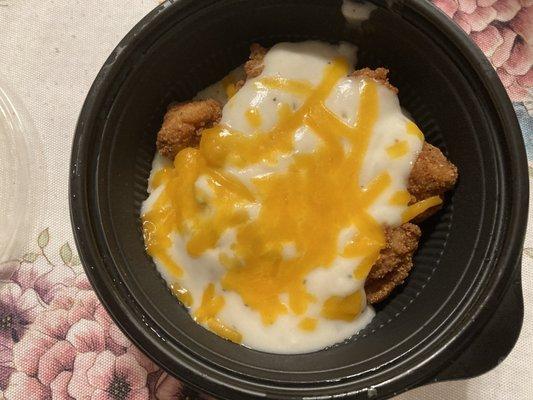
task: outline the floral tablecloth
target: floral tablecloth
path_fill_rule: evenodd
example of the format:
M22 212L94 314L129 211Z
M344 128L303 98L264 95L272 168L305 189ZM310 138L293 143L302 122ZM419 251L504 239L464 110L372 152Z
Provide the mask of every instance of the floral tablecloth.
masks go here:
M88 89L104 60L125 33L143 16L158 4L156 0L0 0L0 73L26 105L43 142L42 154L45 160L46 184L37 186L35 194L46 201L36 212L37 216L25 250L10 260L0 260L0 397L8 400L71 399L102 399L121 400L198 398L196 394L162 371L131 343L113 323L91 289L74 248L69 219L67 185L71 142L78 113ZM435 4L465 30L492 62L513 101L527 146L531 180L533 170L533 0L435 0ZM528 233L524 250L523 278L525 303L525 323L520 339L510 356L494 370L476 379L430 385L399 396L400 400L431 399L500 399L533 400L533 236Z

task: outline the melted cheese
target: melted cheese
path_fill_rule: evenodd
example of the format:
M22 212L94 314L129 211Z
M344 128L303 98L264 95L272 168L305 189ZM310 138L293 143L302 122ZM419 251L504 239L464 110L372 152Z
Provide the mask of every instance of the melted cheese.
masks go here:
M146 248L178 298L187 306L196 321L220 336L260 350L283 353L314 351L346 339L366 325L374 314L366 305L364 282L385 243L384 226L397 226L436 204L434 199L408 207L407 179L424 138L417 127L403 115L396 95L384 86L368 78L352 77L355 48L345 44L335 46L317 42L279 43L266 54L262 74L250 80L236 93L228 88L228 79L222 81L227 94L221 123L203 131L199 149L183 149L171 164L156 155L149 184L150 195L143 205L142 216Z

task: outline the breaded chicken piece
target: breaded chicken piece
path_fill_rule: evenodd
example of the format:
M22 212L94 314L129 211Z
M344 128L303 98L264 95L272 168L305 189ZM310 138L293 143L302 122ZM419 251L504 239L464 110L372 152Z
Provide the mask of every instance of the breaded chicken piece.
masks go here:
M409 263L412 255L417 248L419 239L421 235L421 229L416 225L409 222L395 228L387 228L385 232L386 240L386 245L382 250L378 259L369 274L369 279L376 279L384 277L387 273L394 269L396 265L401 263L405 264Z
M444 193L452 189L456 182L458 177L457 167L448 160L438 148L426 142L425 141L409 177L408 190L411 195L411 199L410 204L420 201L432 196L438 196L442 197ZM442 207L440 205L429 209L415 218L414 222L420 222L432 215Z
M356 77L363 77L368 78L374 80L390 89L395 93L398 93L398 89L391 84L388 79L388 75L389 71L388 69L379 67L375 69L365 68L357 70L350 74L351 76Z
M250 47L250 53L249 60L244 64L244 68L246 75L248 79L256 77L260 75L264 68L263 61L264 57L268 50L257 43L253 43Z
M164 156L173 160L177 153L184 148L189 147L196 147L200 139L200 131L220 121L222 112L220 104L216 101L211 99L205 100L193 101L171 104L165 114L162 126L157 136L157 150Z
M365 287L368 303L376 303L382 301L393 291L395 287L402 284L412 267L412 255L417 248L421 232L419 227L411 223L406 223L397 228L386 230L387 245L382 251L378 260L370 271ZM412 197L410 203L414 203L432 196L441 196L447 191L452 189L458 178L457 168L442 153L439 149L425 142L411 172L409 179L408 190ZM415 218L414 222L419 223L437 211L441 206L437 206L427 210Z
M415 197L415 201L419 201L429 197L437 195L441 196L447 191L453 188L457 180L458 176L457 167L448 160L438 148L426 142L425 141L409 177L408 190L411 195Z
M182 149L188 147L194 147L198 145L201 135L201 130L211 126L219 121L221 117L221 105L213 99L201 100L171 104L165 114L162 126L157 136L157 148L160 153L167 158L174 159L175 155ZM268 50L256 43L250 46L250 54L249 59L244 66L247 78L252 78L257 76L263 71L263 58ZM236 90L240 89L245 82L241 80L236 83Z
M384 300L392 291L396 286L402 284L404 280L413 266L412 257L418 246L418 242L421 235L421 230L417 225L410 223L406 223L398 227L386 229L386 246L382 249L378 259L372 268L365 284L365 289L368 303L375 303Z
M386 299L394 290L398 286L402 285L408 276L413 265L411 261L409 264L401 264L382 278L376 279L368 279L365 283L365 288L367 303L372 304L378 303Z

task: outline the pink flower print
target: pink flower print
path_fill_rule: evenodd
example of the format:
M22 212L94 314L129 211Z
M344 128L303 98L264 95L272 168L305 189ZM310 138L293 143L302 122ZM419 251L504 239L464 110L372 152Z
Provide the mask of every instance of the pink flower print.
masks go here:
M17 284L10 282L6 283L2 282L0 286L0 345L8 346L8 343L16 343L22 338L28 327L36 318L38 314L43 308L35 292L31 289L24 290Z
M94 321L82 319L74 324L69 330L66 337L67 341L75 347L77 351L82 353L87 352L99 352L105 350L106 334L104 329L101 325Z
M53 265L43 256L38 256L33 263L23 261L18 268L12 275L12 280L19 284L24 289L33 288L44 302L49 303L53 297L54 290L57 290L58 287L63 287L73 285L76 280L76 275L71 268L63 264Z
M50 384L50 388L53 400L69 400L73 399L68 393L68 385L71 379L72 373L71 371L64 371L57 375L57 376Z
M50 308L42 312L38 316L23 340L16 344L14 348L14 363L17 368L31 376L37 376L40 372L40 360L48 357L47 353L63 342L67 343L73 349L73 354L87 352L99 352L105 349L106 337L108 333L105 327L94 320L95 310L100 307L93 292L84 290L67 288L61 292L61 298L55 299L50 304ZM74 356L69 351L68 362L73 362ZM61 371L57 370L53 378ZM65 371L71 367L67 365Z
M14 362L17 370L22 371L31 376L37 376L39 369L41 357L59 341L64 340L71 326L68 320L68 313L64 310L46 310L37 317L34 323L20 342L15 344L13 351L14 353Z
M0 281L5 281L10 280L14 273L18 268L20 263L17 259L13 261L8 261L0 264Z
M91 352L77 355L74 362L73 373L67 387L67 393L72 397L78 400L90 400L95 389L88 383L87 372L94 364L98 353Z
M14 372L13 359L13 354L12 343L8 343L4 344L0 344L0 390L4 390L7 386L10 376Z
M80 319L95 320L95 316L97 309L102 307L98 299L95 294L92 290L79 290L74 297L74 301L68 312L70 322L74 323L80 320Z
M111 321L92 292L75 288L63 288L50 303L50 309L41 312L24 337L14 348L14 362L17 369L25 375L25 382L34 385L40 384L49 389L53 399L88 398L122 399L126 400L147 398L146 380L148 367L151 371L156 369L155 365L151 364L144 355L137 354L136 349L127 352L132 345ZM102 389L103 383L95 378L101 369L107 374L113 373L113 379L109 378L107 387ZM86 382L81 383L82 370L89 371L94 375L87 374ZM109 342L113 344L111 352Z
M10 384L4 392L4 396L6 400L21 400L30 398L33 400L50 400L50 389L43 385L35 378L29 376L22 372L15 372L11 375Z
M76 296L80 290L76 287L59 286L55 288L53 298L49 304L50 308L55 309L61 309L68 310L72 307L75 302Z
M156 385L156 391L155 395L158 400L167 400L174 399L178 400L182 398L182 393L185 386L179 381L165 372L160 377Z
M75 287L62 287L56 291L53 298L50 303L50 309L62 309L67 311L67 319L72 324L80 320L81 319L94 320L97 308L101 306L94 292L90 290L82 290Z
M36 280L42 275L47 273L52 270L53 266L48 263L43 257L37 257L34 262L30 263L31 262L22 261L19 266L14 272L12 276L12 280L20 285L24 289L34 288Z
M127 353L132 355L141 366L146 370L148 374L150 374L159 370L159 368L154 362L135 346L132 345L128 348Z
M76 353L75 348L68 341L58 341L45 352L41 357L39 361L37 375L40 382L46 386L48 386L56 379L58 375L65 371L71 371L73 366Z
M161 400L176 400L187 399L191 400L196 399L213 399L209 396L201 394L186 386L182 383L167 373L163 373L156 384L155 395L156 399Z
M87 277L83 272L76 277L74 284L74 286L80 289L83 289L92 290L92 287Z
M69 267L63 264L57 264L49 271L42 275L35 281L34 288L44 301L48 303L53 299L54 289L64 286L70 286L74 284L76 277L75 272Z
M80 340L85 340L98 341L98 345L92 344L93 348L85 349L79 348L78 351L101 351L101 341L103 336L105 343L105 347L118 355L125 353L127 349L131 346L131 343L112 321L107 312L99 302L94 292L91 290L78 289L77 287L63 287L55 293L54 299L50 302L50 308L66 310L68 323L73 324L73 332L78 332L77 335L83 335L83 327L76 331L75 325L81 320L88 320L82 323L91 327L88 331L93 337L80 337ZM70 341L74 344L75 337ZM92 324L87 321L94 321Z
M111 325L115 325L113 321L105 309L100 303L96 308L94 314L94 319L108 331L109 330Z
M113 351L114 353L118 355L120 354L132 345L130 341L114 323L109 324L108 339L108 345L109 349Z
M76 359L71 379L68 386L68 392L70 396L80 400L90 399L95 400L137 400L148 399L149 394L146 386L147 378L147 371L139 365L133 356L129 354L125 354L118 356L109 351L105 351L101 353L87 353L79 355Z
M533 99L531 88L533 77L533 2L529 0L434 0L434 4L456 22L473 40L490 60L507 90L511 100L520 102Z
M127 349L133 345L129 340L115 324L110 317L107 312L100 304L96 309L94 315L95 320L101 325L105 327L107 333L106 340L106 347L116 355L120 355L125 353Z

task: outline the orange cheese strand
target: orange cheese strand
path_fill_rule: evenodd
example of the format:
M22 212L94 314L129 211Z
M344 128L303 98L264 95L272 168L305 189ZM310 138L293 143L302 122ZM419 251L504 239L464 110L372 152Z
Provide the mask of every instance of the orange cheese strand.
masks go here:
M420 201L408 207L404 212L402 216L402 219L404 223L409 221L427 210L432 207L442 204L442 199L438 196L433 196L426 199Z
M245 115L246 118L248 122L252 128L257 128L261 125L262 119L261 114L258 108L254 107L253 107L246 110Z
M411 196L409 192L405 190L401 190L394 193L389 200L389 204L391 205L402 206L406 206L409 202Z
M357 291L352 294L344 297L336 296L332 296L325 301L322 309L321 314L324 318L336 320L351 321L357 317L361 312L365 305L365 302L361 291Z
M237 330L228 327L222 323L217 319L212 318L207 321L207 327L213 332L219 336L238 344L242 342L242 335Z
M202 298L202 302L200 306L195 312L194 317L197 322L206 324L209 329L218 335L234 342L239 343L242 341L242 336L239 332L232 328L227 327L216 318L217 315L224 305L225 302L223 297L215 293L215 286L211 282L204 291Z
M421 141L423 142L425 139L423 134L415 123L411 121L408 121L406 126L407 130L407 133L415 136Z
M300 321L298 325L299 329L306 331L314 331L316 328L318 321L316 318L305 318Z
M266 88L284 90L289 92L293 94L305 95L306 96L311 93L313 88L309 82L303 81L289 80L284 78L278 77L265 77L255 83L258 89Z
M361 280L365 280L373 266L379 257L379 250L368 255L363 259L354 272L354 278Z
M164 180L168 173L168 167L164 167L156 172L153 177L151 181L151 189L155 189L155 188L159 187Z
M184 305L187 307L191 307L193 303L193 299L189 291L186 289L177 284L170 284L170 289L173 295L177 297L182 303Z
M402 157L407 154L409 150L409 146L407 142L408 141L403 140L397 142L386 149L387 153L388 154L390 158L394 159Z
M201 323L205 322L210 319L215 317L224 305L225 301L223 297L216 294L215 291L215 287L213 283L210 283L204 291L202 298L201 306L196 310L194 318Z
M384 192L391 183L392 180L389 174L386 172L379 175L370 182L363 191L362 196L362 206L367 207L374 203L379 196Z

